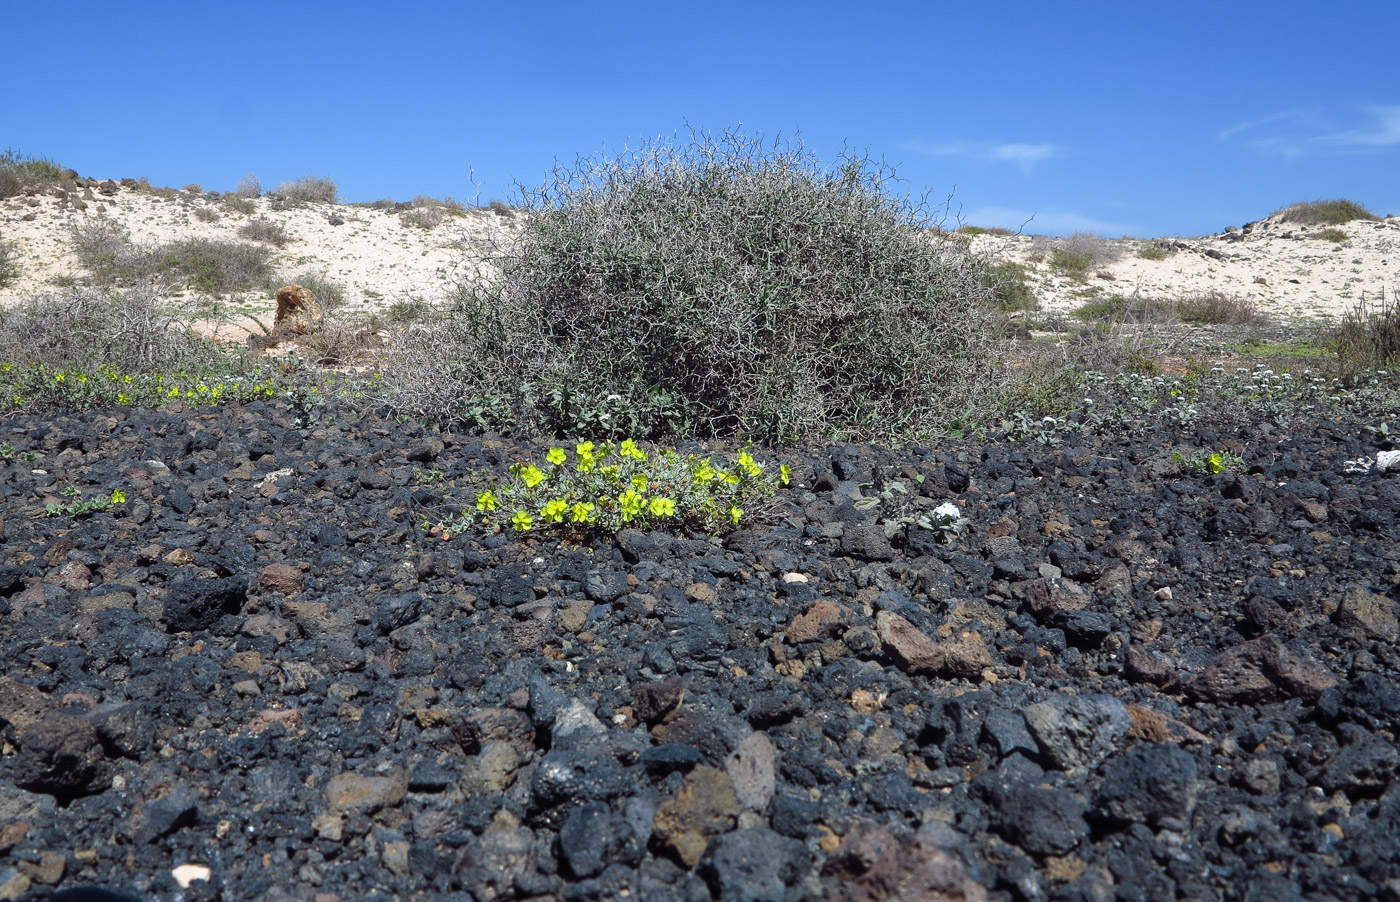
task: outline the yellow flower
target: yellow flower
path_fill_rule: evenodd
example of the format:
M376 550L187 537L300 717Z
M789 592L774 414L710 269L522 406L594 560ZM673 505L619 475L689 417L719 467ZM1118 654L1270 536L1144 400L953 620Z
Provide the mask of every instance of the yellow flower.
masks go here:
M706 484L714 479L716 475L716 470L710 465L710 460L707 458L699 462L694 471L694 480L696 484L701 485Z
M527 488L533 488L546 478L545 473L533 464L515 463L510 468L510 472L522 481Z
M580 502L573 505L571 509L571 520L576 523L591 522L594 518L595 505L587 502Z
M551 448L547 453L546 458L548 462L556 466L562 466L566 460L566 454L564 450L560 448Z
M741 481L741 477L736 473L727 473L721 472L721 477L724 482L732 485L737 484Z
M119 393L117 399L119 404L126 406L126 405L130 405L131 401L130 397L124 393Z
M66 373L56 373L55 376L56 381L60 383L64 381L66 377Z
M737 526L744 512L742 509L732 505L728 512L733 524Z
M786 463L780 465L779 471L781 483L786 486L790 484L791 474L791 467Z
M533 524L533 518L529 513L523 510L517 510L513 516L511 522L514 529L521 532L529 531Z
M565 500L552 500L545 504L541 510L541 518L546 522L559 523L563 522L564 516L568 509L568 505Z
M653 517L668 517L675 514L675 503L673 499L660 497L652 498L648 509Z
M111 492L110 499L111 504L120 504L125 502L126 498L125 494L119 489L115 489Z
M640 491L645 491L648 485L648 480L646 476L642 474L637 474L632 477L631 482L632 487Z
M647 457L646 453L637 447L634 441L630 438L622 441L619 448L619 453L623 456L632 458L639 461L644 461Z
M618 497L623 522L629 522L643 510L646 505L646 499L634 489L629 489Z
M756 477L761 473L762 467L754 461L750 454L746 451L740 451L738 458L738 463L740 468L747 472L749 476Z
M491 511L497 509L497 500L493 492L487 490L477 495L476 506L477 510L482 511Z

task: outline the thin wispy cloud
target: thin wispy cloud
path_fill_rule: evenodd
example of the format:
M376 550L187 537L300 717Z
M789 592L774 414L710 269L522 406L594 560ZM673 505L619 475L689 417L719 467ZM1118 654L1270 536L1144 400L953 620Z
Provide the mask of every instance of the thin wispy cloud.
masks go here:
M916 141L907 144L905 148L925 155L937 157L956 157L995 162L1009 162L1028 174L1041 161L1057 155L1057 149L1050 143L1006 143L963 141L933 142Z
M1400 105L1374 105L1328 114L1315 110L1295 110L1283 111L1230 126L1217 134L1217 140L1241 143L1263 153L1289 158L1296 157L1382 152L1400 148Z

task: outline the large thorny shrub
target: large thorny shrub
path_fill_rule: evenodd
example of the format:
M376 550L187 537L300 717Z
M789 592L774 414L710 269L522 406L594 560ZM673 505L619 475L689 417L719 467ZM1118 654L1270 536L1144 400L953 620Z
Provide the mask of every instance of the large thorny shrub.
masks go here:
M794 142L768 144L728 133L719 138L693 132L687 142L654 141L614 158L582 158L521 199L518 236L496 263L499 277L462 292L451 314L407 339L405 360L390 377L401 410L434 418L568 434L747 435L770 441L837 435L868 437L903 435L935 428L975 401L996 366L988 301L992 293L981 266L957 244L937 237L927 206L890 195L891 170L866 159L849 158L827 169Z

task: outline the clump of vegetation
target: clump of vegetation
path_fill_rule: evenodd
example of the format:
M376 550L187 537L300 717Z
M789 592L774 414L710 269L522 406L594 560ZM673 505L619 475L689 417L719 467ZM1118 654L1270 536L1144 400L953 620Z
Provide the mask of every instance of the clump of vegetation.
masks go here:
M442 203L431 197L421 195L414 198L412 208L400 214L400 220L403 225L409 227L416 227L426 230L430 230L441 224L447 218L448 212Z
M292 182L282 182L278 184L276 193L280 195L287 201L295 204L311 202L333 204L339 201L339 189L335 181L327 177L303 176Z
M269 249L235 241L194 238L148 247L133 244L125 231L112 221L101 218L90 218L76 225L71 232L71 242L75 253L98 286L128 285L148 280L167 280L188 285L193 290L218 295L246 290L262 283L270 276Z
M983 395L998 369L991 295L980 264L960 248L929 239L926 208L888 195L890 172L866 159L846 159L835 169L824 168L799 146L693 133L688 143L649 143L617 159L580 159L524 198L519 235L510 253L496 260L501 277L461 296L440 321L407 337L386 380L400 393L389 399L400 411L440 421L472 422L558 434L746 435L772 442L825 435L890 436L931 429Z
M515 215L515 209L508 204L498 199L492 199L489 203L487 207L489 211L505 218L513 218Z
M1267 320L1247 298L1215 291L1166 298L1128 297L1118 294L1091 299L1074 311L1074 315L1081 320L1123 323L1174 323L1181 322L1203 324L1260 325Z
M226 208L235 213L245 215L249 215L256 211L256 207L252 200L236 194L223 195L221 199Z
M247 361L216 342L198 337L191 326L205 312L190 302L174 302L154 284L146 283L115 291L80 286L0 311L0 413L19 413L112 406L156 406L177 399L188 405L206 405L286 394L290 386L277 372L253 370Z
M1350 240L1348 235L1344 230L1335 228L1329 228L1316 233L1313 237L1322 240L1335 243L1344 243Z
M983 279L993 292L992 302L998 309L1008 312L1032 311L1040 308L1039 300L1027 283L1028 268L1021 264L1007 261L993 264L988 267Z
M266 219L257 219L247 223L239 229L238 234L243 238L268 244L281 248L290 242L292 238L283 225Z
M184 186L181 190L186 193L196 195L203 194L204 190L202 186L196 183L192 183Z
M125 502L126 498L125 493L119 489L85 500L80 500L80 490L75 486L69 486L59 493L74 500L68 502L51 502L45 505L46 516L55 517L64 516L77 519L89 516L94 513L103 512Z
M1304 225L1326 225L1333 226L1342 225L1357 220L1378 220L1377 216L1362 206L1349 200L1333 200L1298 203L1289 206L1280 211L1283 222L1292 222Z
M576 443L572 457L564 448L550 448L543 466L524 460L510 466L510 481L489 486L475 496L475 504L450 523L440 523L432 528L445 537L468 530L527 532L551 528L586 533L614 533L623 528L691 528L713 533L734 529L751 509L773 494L779 482L786 485L790 479L788 467L782 464L776 478L746 450L728 464L671 449L644 450L629 438L616 445L587 441Z
M72 176L69 172L49 159L31 157L14 150L0 151L0 199L18 195L28 190L42 190L69 180Z
M1369 370L1400 367L1400 302L1392 298L1389 302L1383 300L1375 310L1363 303L1351 310L1323 338L1322 342L1336 357L1343 372L1349 376Z
M0 288L7 288L19 279L20 271L18 253L12 243L0 239Z
M250 200L262 196L262 188L261 183L256 174L250 172L242 177L236 185L234 193L236 197Z
M211 223L217 221L221 218L217 210L206 207L201 207L194 210L193 214L198 221L206 223Z
M1094 234L1086 232L1077 232L1066 238L1047 238L1039 235L1032 241L1031 259L1040 260L1048 257L1050 266L1065 275L1077 281L1084 281L1089 274L1114 262L1121 254L1120 250Z
M1140 258L1157 262L1167 259L1177 252L1175 245L1170 239L1160 238L1146 243L1137 251Z
M970 225L963 225L956 228L956 233L969 236L1012 236L1017 233L1009 229L1001 227L986 227Z
M1173 453L1172 460L1181 472L1202 475L1212 475L1224 472L1238 472L1244 468L1244 462L1241 457L1231 451L1214 451L1201 449L1193 451Z

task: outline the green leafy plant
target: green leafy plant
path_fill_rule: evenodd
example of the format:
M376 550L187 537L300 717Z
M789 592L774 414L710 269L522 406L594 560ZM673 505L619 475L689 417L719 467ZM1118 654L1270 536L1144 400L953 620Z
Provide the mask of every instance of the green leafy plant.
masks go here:
M8 287L18 280L20 273L18 254L14 245L10 242L0 240L0 288Z
M1168 239L1155 239L1143 245L1137 253L1140 258L1156 262L1167 259L1177 251L1173 242Z
M623 528L693 528L715 533L735 528L747 513L791 478L786 464L779 467L776 477L747 451L742 451L728 464L671 449L644 450L629 438L616 445L588 441L577 443L572 454L559 447L550 448L542 465L523 460L512 465L508 482L489 484L475 496L475 504L454 520L428 527L443 538L468 530L528 532L550 528L588 533L614 533Z
M78 518L109 510L126 501L125 493L119 489L114 489L109 494L101 495L85 501L75 500L69 503L51 502L44 507L46 515L52 517L64 516ZM77 498L81 492L75 487L70 485L60 493L66 497Z
M261 242L281 248L290 242L292 238L283 225L266 219L257 219L247 223L240 228L238 232L239 236L248 240Z
M311 202L334 204L339 200L339 191L336 182L328 177L303 176L294 181L278 183L276 193L292 204Z
M27 190L39 190L68 181L76 176L49 159L31 157L14 150L0 151L0 199L17 195Z
M1334 243L1344 243L1350 240L1348 235L1344 230L1336 228L1328 228L1316 233L1312 236L1318 239Z
M929 530L938 534L940 541L949 542L971 521L963 516L959 507L951 502L937 503L931 499L914 493L904 480L896 479L884 484L878 493L866 495L855 502L856 509L876 512L884 534L890 541L905 536L913 529ZM874 489L874 484L862 484L862 490Z
M1008 261L989 265L983 280L993 291L992 303L998 308L1007 312L1033 311L1039 308L1040 302L1026 281L1028 270L1024 265Z
M1284 208L1279 213L1283 221L1309 225L1342 225L1355 220L1375 220L1379 218L1363 206L1349 200L1340 199L1321 201L1297 203Z
M1236 472L1244 468L1244 461L1237 455L1228 451L1195 450L1187 453L1173 452L1172 461L1183 472L1204 475L1212 475L1227 471Z

